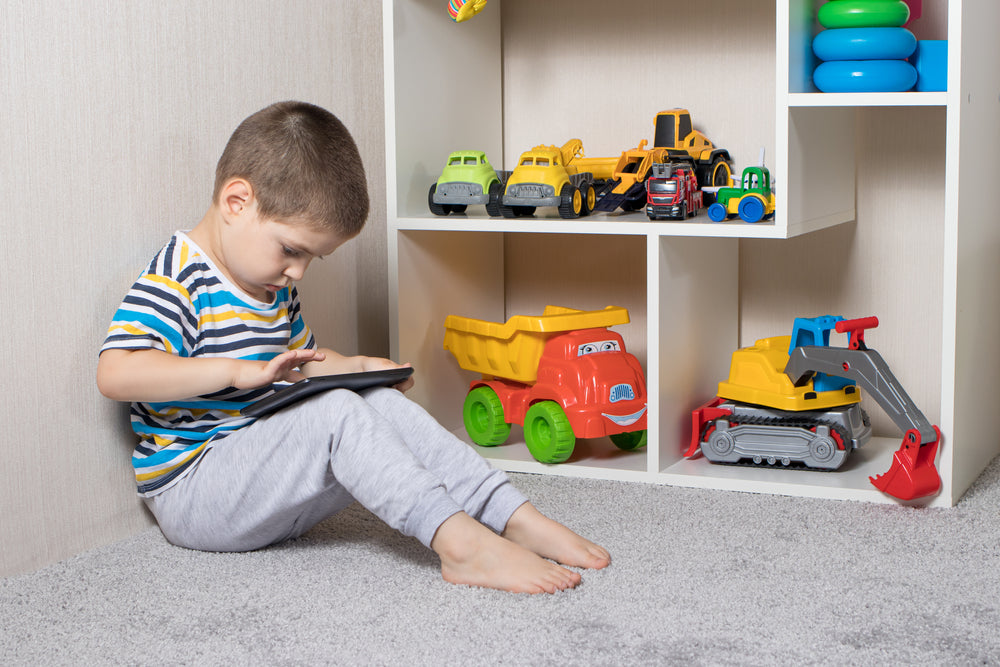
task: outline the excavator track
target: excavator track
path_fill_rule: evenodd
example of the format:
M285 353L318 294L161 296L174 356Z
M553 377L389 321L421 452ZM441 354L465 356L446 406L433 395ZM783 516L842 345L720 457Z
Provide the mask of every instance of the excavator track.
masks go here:
M838 470L846 461L852 450L865 444L871 437L870 419L859 406L855 405L808 413L791 413L737 403L723 403L718 407L728 409L732 413L706 424L701 435L701 449L704 456L712 462L735 465L796 467L825 471Z

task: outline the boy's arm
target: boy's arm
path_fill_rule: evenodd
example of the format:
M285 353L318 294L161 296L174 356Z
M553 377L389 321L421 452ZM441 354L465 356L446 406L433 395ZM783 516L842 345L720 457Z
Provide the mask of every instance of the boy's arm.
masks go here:
M302 374L308 377L390 369L411 365L407 364L400 364L388 359L377 357L370 357L361 355L348 357L326 348L319 348L319 352L324 358L311 361L303 364L301 368ZM412 376L395 387L401 391L405 391L413 385Z
M156 349L129 350L125 349L107 349L100 355L97 371L98 388L106 397L121 401L157 402L178 400L211 393L230 387L245 389L266 386L278 381L295 381L304 376L295 369L303 363L323 361L323 351L305 349L291 350L265 362L225 358L181 357Z

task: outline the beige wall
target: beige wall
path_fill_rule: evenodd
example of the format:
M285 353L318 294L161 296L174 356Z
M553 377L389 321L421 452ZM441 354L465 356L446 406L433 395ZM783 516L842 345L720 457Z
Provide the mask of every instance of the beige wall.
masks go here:
M309 321L324 343L348 352L387 354L381 16L379 2L350 0L170 0L91 1L57 0L2 0L0 15L0 230L0 302L6 339L1 353L4 395L0 441L0 575L26 571L138 531L151 524L134 493L129 460L132 441L125 408L100 397L93 382L97 350L113 310L136 274L175 229L193 226L207 207L215 161L233 127L248 114L279 99L301 98L330 108L353 130L367 165L374 207L368 228L359 239L315 267L301 286Z

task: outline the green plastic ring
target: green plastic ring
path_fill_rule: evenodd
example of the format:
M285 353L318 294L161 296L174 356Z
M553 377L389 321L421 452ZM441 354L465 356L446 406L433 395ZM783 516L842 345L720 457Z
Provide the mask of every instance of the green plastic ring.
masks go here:
M820 7L818 14L819 23L825 28L886 27L899 27L905 24L909 19L909 6L902 0L832 0Z

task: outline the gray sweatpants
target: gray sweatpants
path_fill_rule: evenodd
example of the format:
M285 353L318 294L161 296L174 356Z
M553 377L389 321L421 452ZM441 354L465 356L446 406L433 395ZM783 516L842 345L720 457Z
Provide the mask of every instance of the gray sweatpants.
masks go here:
M202 458L200 462L173 486L145 500L167 540L177 545L207 551L247 551L298 536L356 500L390 526L428 546L439 526L452 515L462 510L499 534L514 511L526 500L501 471L494 469L473 449L443 428L435 419L396 389L376 388L358 394L344 389L324 392L257 421L219 441Z

